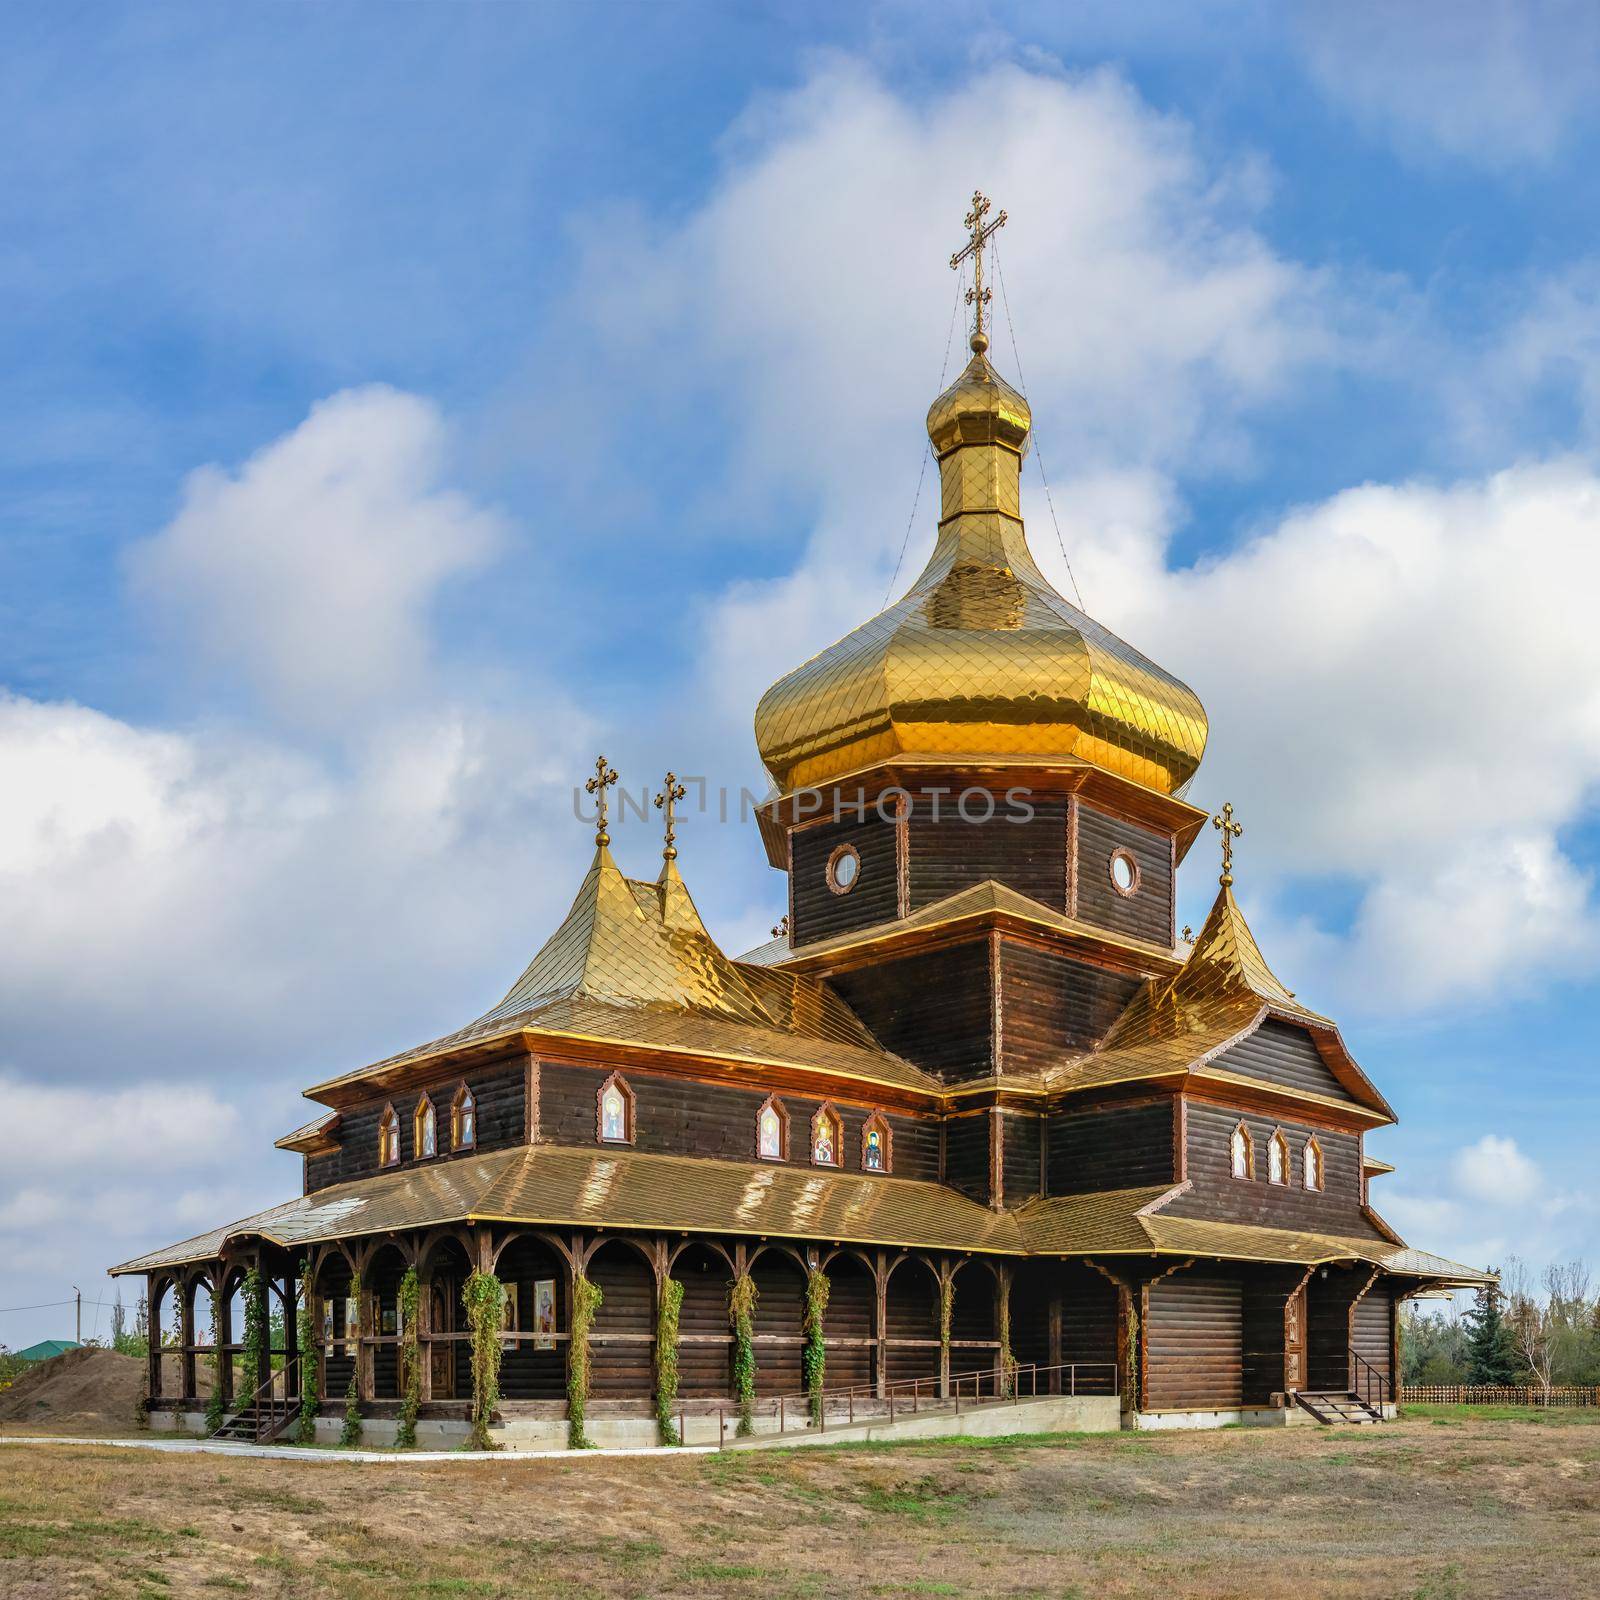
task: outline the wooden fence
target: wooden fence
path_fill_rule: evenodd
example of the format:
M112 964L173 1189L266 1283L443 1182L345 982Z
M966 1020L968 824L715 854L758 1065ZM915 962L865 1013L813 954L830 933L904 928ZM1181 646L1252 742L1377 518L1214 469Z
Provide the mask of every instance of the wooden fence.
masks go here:
M1428 1386L1402 1386L1401 1403L1429 1404L1582 1407L1600 1406L1600 1386L1553 1386L1548 1391L1538 1386L1464 1386L1432 1385Z

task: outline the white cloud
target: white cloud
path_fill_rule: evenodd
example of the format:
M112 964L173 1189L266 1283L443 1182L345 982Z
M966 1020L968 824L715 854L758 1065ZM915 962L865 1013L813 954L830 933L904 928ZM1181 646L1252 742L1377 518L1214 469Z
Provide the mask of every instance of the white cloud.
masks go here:
M1390 136L1407 153L1464 158L1488 168L1502 168L1552 157L1579 121L1591 116L1600 81L1600 16L1587 0L1412 0L1406 5L1385 4L1383 0L1325 0L1301 11L1301 40L1313 79L1331 102L1348 110L1361 125Z
M1541 1176L1537 1165L1522 1152L1514 1139L1486 1133L1475 1143L1459 1151L1453 1160L1453 1175L1457 1187L1470 1198L1505 1205L1518 1205L1531 1200L1541 1188Z
M279 710L318 725L336 725L425 681L431 656L426 607L444 580L484 564L504 536L499 518L438 482L447 458L448 434L436 406L416 396L377 386L340 393L316 405L303 423L253 456L236 474L208 466L189 475L178 514L165 529L130 552L129 569L135 592L209 663L250 682Z

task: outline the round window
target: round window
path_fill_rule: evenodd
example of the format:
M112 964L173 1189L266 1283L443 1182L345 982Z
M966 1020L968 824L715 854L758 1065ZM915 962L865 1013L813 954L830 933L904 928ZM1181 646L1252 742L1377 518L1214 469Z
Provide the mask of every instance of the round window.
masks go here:
M1109 872L1113 887L1122 896L1129 897L1136 893L1139 887L1140 879L1138 864L1130 852L1125 849L1117 849L1112 853L1109 863Z
M855 846L841 843L830 855L826 870L827 884L834 894L846 894L856 885L860 874L860 858Z

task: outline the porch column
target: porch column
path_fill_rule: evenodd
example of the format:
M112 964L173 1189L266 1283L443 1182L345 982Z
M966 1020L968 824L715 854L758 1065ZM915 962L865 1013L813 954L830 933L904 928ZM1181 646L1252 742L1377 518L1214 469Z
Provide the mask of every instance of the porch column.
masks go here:
M954 1283L956 1268L949 1258L941 1258L937 1278L938 1302L936 1306L936 1315L941 1332L943 1328L943 1304L946 1293L950 1295L952 1322L954 1307ZM939 1358L939 1378L941 1399L950 1398L951 1378L951 1353L947 1344L941 1339Z
M888 1265L886 1252L880 1250L875 1255L875 1292L874 1359L875 1391L878 1398L886 1398L888 1379L888 1358L887 1297Z
M179 1385L182 1399L198 1397L197 1366L194 1346L196 1342L193 1312L192 1282L187 1274L174 1281L174 1291L177 1296L178 1315L176 1321L180 1355ZM161 1335L160 1325L151 1325L150 1334L153 1344L159 1344Z
M160 1320L160 1298L162 1287L156 1274L149 1274L145 1293L147 1334L147 1370L146 1385L148 1397L153 1400L162 1397L162 1350ZM175 1279L172 1284L174 1294L181 1298L179 1282Z
M283 1279L284 1348L283 1353L284 1395L286 1399L297 1398L301 1391L302 1377L298 1369L298 1330L300 1295L305 1290L297 1275L297 1267L292 1263L286 1264Z
M227 1263L219 1266L214 1288L215 1324L216 1330L213 1354L215 1377L225 1404L233 1398L232 1357L228 1347L233 1343L231 1307L231 1294L225 1293L228 1274Z
M1064 1299L1058 1273L1048 1298L1047 1325L1047 1361L1052 1370L1049 1376L1049 1391L1053 1396L1062 1393L1062 1367L1064 1356L1063 1333Z
M1009 1263L1001 1262L995 1274L995 1328L998 1342L996 1364L998 1374L997 1393L1009 1394L1015 1385L1016 1379L1014 1363L1011 1357L1011 1348L1009 1320L1012 1271ZM1006 1337L1002 1340L998 1339L1003 1330Z
M432 1271L431 1266L426 1275L419 1273L418 1286L418 1299L417 1358L421 1365L419 1390L421 1404L432 1401L433 1337L433 1304Z

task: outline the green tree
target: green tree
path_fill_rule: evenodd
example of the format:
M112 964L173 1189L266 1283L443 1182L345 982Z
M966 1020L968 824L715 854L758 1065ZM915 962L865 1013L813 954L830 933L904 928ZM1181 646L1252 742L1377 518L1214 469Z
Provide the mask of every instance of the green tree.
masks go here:
M1504 1316L1501 1292L1498 1283L1491 1283L1477 1290L1475 1304L1462 1318L1467 1334L1467 1382L1476 1385L1504 1386L1515 1382L1518 1368L1511 1327Z

